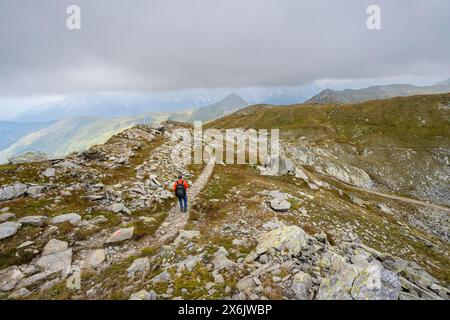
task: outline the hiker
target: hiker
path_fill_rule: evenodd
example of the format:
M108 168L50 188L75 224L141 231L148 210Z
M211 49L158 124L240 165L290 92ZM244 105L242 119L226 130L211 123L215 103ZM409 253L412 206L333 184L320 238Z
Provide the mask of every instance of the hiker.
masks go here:
M173 189L179 201L180 207L181 212L187 212L187 190L189 187L188 183L184 180L182 176L180 175L177 180L173 185Z

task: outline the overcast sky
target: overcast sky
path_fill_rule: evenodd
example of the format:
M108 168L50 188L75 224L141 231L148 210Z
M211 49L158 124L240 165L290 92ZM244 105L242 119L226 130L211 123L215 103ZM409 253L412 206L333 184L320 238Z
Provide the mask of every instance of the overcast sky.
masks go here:
M450 76L450 1L446 0L313 0L307 1L293 0L78 0L0 0L0 98L63 95L74 92L124 90L151 91L202 88L299 85L322 79L354 79L408 77L441 79ZM382 15L382 31L369 31L366 27L366 7L371 4L380 5ZM71 3L81 6L81 30L67 30L66 25L66 9Z

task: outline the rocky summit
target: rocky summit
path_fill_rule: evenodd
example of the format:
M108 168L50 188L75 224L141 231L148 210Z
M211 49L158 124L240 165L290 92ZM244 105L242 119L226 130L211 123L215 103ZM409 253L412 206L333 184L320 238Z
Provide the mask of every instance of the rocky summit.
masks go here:
M175 161L171 154L189 146L186 136L193 135L191 124L169 121L153 125L139 125L123 130L104 143L59 159L38 158L0 166L0 299L119 299L142 300L184 299L317 300L449 300L449 220L449 119L450 94L442 94L364 102L352 105L251 106L207 124L207 128L221 132L229 128L280 129L280 158L262 157L255 164L234 164L218 161L210 155L203 164ZM188 181L189 210L181 213L171 186L180 174Z

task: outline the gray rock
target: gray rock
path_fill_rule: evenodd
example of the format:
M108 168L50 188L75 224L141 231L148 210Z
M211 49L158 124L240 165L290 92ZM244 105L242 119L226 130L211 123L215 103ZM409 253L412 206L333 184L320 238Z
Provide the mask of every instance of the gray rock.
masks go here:
M238 281L237 285L236 283L236 288L241 291L245 291L252 288L256 286L256 284L252 276L247 276Z
M152 283L155 284L166 282L170 282L171 280L171 275L166 271L164 271L151 279Z
M141 275L143 278L150 270L150 261L149 259L145 257L146 258L139 258L135 260L132 264L127 270L127 274L129 278L135 277L137 275Z
M353 194L349 194L349 197L352 202L360 206L365 206L365 204L366 204L364 200L360 199L360 198Z
M281 212L285 212L289 210L291 206L291 203L288 201L284 199L280 198L275 198L277 199L273 199L270 201L270 205L273 210Z
M109 207L109 210L115 213L122 213L131 214L131 211L123 204L121 203L117 203L112 205Z
M70 270L71 265L72 261L72 249L68 249L61 252L43 256L36 261L36 265L48 271L55 272L61 271L63 277L67 276L67 275Z
M19 223L32 225L37 227L41 227L48 219L48 217L44 216L27 216L18 220Z
M42 256L50 255L51 254L58 253L64 251L68 248L68 243L64 241L62 241L55 239L51 239L45 246L42 253Z
M301 271L294 275L294 276L292 280L291 289L294 293L297 299L300 300L309 300L309 296L308 292L310 289L313 283L312 284L312 279L310 275Z
M178 245L186 242L194 238L196 238L200 237L200 232L197 230L181 230L179 233L178 237L175 239L174 244L175 246L179 246Z
M226 270L230 270L236 267L236 263L232 261L227 258L228 254L227 250L225 248L221 247L220 247L216 253L212 261L214 265L214 270L219 271L224 269Z
M36 197L40 195L44 192L45 188L46 187L42 186L35 185L33 186L28 187L26 194L32 197Z
M32 286L37 283L44 280L51 278L57 274L57 272L48 270L43 272L35 274L29 277L22 280L17 286L17 288L24 288Z
M148 292L145 290L141 290L141 291L134 293L130 296L129 300L155 300L157 299L157 295L155 291L151 290L153 291Z
M55 168L48 168L41 174L44 176L49 178L54 177L55 177L56 173L56 172Z
M131 228L122 228L113 233L106 241L106 243L114 243L123 241L128 240L132 238L134 233L134 227L129 227Z
M87 267L88 266L94 268L100 265L106 258L106 254L104 249L96 249L98 250L94 250L88 253L86 260Z
M20 183L17 183L13 185L0 188L0 201L2 201L11 200L19 197L25 195L28 188L28 186L24 184Z
M58 224L68 222L73 225L76 226L80 224L81 222L81 216L75 213L69 213L67 214L59 215L51 219L50 222L52 224Z
M22 224L17 222L5 222L1 224L0 225L0 240L3 239L10 237L17 233L17 231L21 228Z
M15 218L15 214L7 212L6 212L0 215L0 223L4 222L9 219L14 218Z
M25 277L25 275L15 266L10 268L9 268L0 272L0 291L6 292L9 291L13 290L17 283Z
M7 297L9 298L7 299L20 299L26 297L31 294L31 293L32 292L25 288L22 288L15 291Z

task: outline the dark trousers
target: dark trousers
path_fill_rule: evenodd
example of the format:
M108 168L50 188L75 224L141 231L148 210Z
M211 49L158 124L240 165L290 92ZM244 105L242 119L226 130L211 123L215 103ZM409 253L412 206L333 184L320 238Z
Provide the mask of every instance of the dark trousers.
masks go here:
M178 197L179 202L181 211L183 211L187 210L187 207L188 199L186 194L184 197Z

